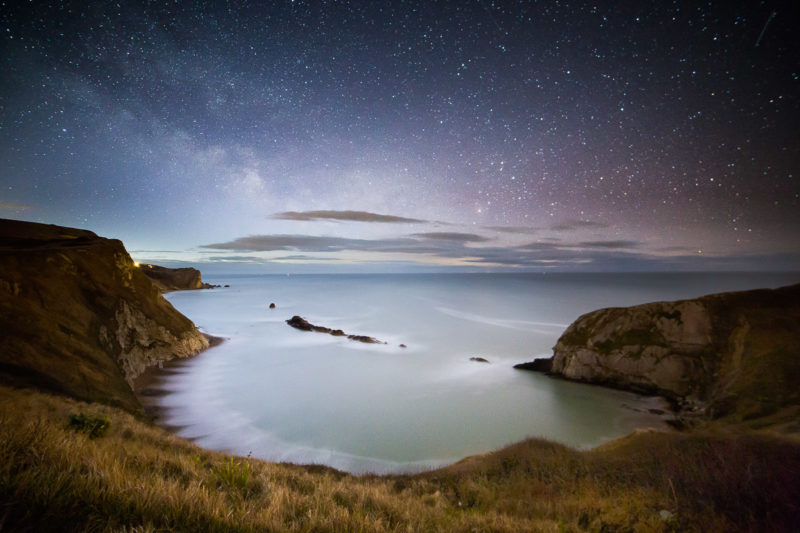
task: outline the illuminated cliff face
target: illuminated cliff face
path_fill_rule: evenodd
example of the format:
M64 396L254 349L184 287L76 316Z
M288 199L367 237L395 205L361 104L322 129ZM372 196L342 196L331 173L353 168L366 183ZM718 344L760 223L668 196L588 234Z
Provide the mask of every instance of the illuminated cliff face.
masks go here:
M193 268L181 268L173 269L151 264L144 264L140 266L140 270L156 284L162 291L181 290L192 290L204 288L200 271Z
M193 355L208 346L208 342L189 320L178 312L162 297L158 288L136 267L120 241L101 238L88 231L15 221L1 220L0 226L0 328L4 333L0 342L0 376L5 381L22 385L32 385L84 399L120 405L133 412L141 409L131 390L132 380L148 366L168 359Z

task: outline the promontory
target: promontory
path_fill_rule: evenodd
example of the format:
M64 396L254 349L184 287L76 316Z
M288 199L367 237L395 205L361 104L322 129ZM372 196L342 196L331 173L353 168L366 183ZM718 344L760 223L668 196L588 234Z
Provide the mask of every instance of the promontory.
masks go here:
M120 241L99 237L90 231L14 220L0 220L0 331L8 332L0 337L0 382L18 386L28 386L85 400L117 405L133 412L142 412L132 390L133 380L147 367L169 359L194 355L208 347L209 342L190 320L175 310L158 288L135 264Z

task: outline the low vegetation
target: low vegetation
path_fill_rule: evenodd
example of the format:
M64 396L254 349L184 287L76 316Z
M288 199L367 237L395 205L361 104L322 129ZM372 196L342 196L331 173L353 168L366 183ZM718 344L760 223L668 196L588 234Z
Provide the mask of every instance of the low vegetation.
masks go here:
M639 432L594 450L580 452L555 443L532 439L486 455L468 458L448 468L411 476L351 476L325 467L276 464L204 450L111 406L85 403L26 390L0 387L0 529L19 531L519 531L792 531L800 521L800 446L782 438L748 433L737 435L719 431L680 433ZM91 437L98 420L106 430L100 439Z

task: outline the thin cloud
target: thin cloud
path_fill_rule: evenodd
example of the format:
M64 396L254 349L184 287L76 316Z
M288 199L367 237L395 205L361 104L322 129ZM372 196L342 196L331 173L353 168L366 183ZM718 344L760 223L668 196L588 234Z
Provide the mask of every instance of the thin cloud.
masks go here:
M588 241L579 243L574 247L581 248L592 248L615 249L630 249L639 247L640 243L636 241L624 240L607 240L603 241Z
M251 251L290 251L313 252L358 251L389 251L391 247L411 246L419 241L404 238L375 240L303 235L259 235L239 238L228 242L203 245L203 247L219 250Z
M448 241L461 242L484 242L490 240L485 237L476 234L452 232L429 232L427 233L415 233L411 236L427 239Z
M256 263L263 263L267 261L263 258L255 256L248 256L232 255L230 256L213 256L206 258L207 261L214 262L233 262Z
M356 252L352 259L358 259L358 252L386 254L384 262L372 255L368 261L378 264L398 264L396 254L409 254L419 257L418 263L430 262L436 258L481 268L504 268L516 270L562 269L566 271L652 271L733 269L744 269L755 264L769 264L776 269L787 269L800 263L800 254L789 254L785 257L765 256L761 263L755 257L741 256L704 257L695 255L665 257L645 251L642 243L631 240L602 240L573 243L536 241L524 245L471 247L467 245L478 235L458 234L418 234L416 238L362 239L301 235L265 235L245 237L228 242L208 245L205 249L258 252L283 251L299 252L268 259L257 258L267 263L273 261L299 262L341 264L341 257L308 256L304 253ZM252 261L256 259L243 254L234 254L229 260ZM216 256L214 262L222 260L222 256Z
M272 218L282 220L305 221L328 220L365 222L392 223L423 223L427 221L416 219L389 215L385 215L362 211L350 211L319 210L315 211L301 211L303 212L289 211L275 214Z
M541 230L535 228L519 226L489 226L485 228L492 231L500 232L516 234L534 234Z
M290 255L286 256L276 257L271 260L274 261L292 261L315 262L326 262L324 263L342 261L338 258L331 258L319 257L304 255Z

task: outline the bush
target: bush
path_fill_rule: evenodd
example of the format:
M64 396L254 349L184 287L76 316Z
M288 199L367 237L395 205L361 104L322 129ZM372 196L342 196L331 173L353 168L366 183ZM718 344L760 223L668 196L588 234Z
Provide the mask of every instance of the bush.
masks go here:
M90 438L96 438L104 436L107 432L111 425L110 419L102 416L94 417L81 413L71 415L70 420L69 427L77 431L87 433Z
M261 483L252 477L251 465L245 461L235 461L230 457L228 460L213 468L218 486L228 491L237 491L243 496L248 496L260 493L262 489Z

